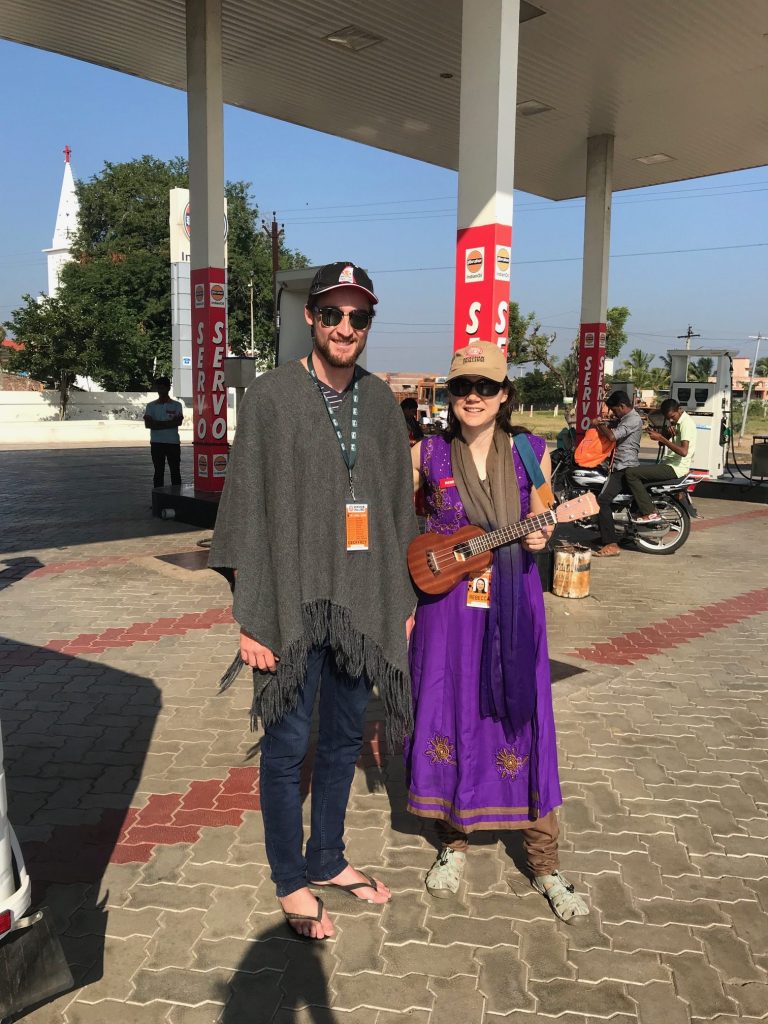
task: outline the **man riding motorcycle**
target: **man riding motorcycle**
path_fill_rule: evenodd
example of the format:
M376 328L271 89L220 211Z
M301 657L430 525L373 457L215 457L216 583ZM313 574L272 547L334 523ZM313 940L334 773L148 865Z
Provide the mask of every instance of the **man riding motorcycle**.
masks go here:
M611 470L598 497L599 508L598 525L600 533L600 543L594 548L594 554L599 557L615 557L621 554L613 518L612 502L625 487L624 478L625 471L638 465L643 422L625 391L614 391L606 400L606 404L613 417L608 423L602 419L594 419L591 424L605 437L616 442Z
M660 412L664 418L675 429L672 438L649 427L648 436L666 449L658 463L651 465L637 465L625 471L626 482L636 501L639 514L634 518L637 523L658 522L660 518L644 485L648 482L665 481L684 478L689 472L696 446L696 427L693 420L676 400L669 398L660 405Z
M632 426L637 413L629 407L626 393L617 392L609 397L609 409L621 417L610 424L603 421L594 423L606 441L617 441L617 451L611 464L607 461L599 466L591 461L579 466L571 452L557 451L552 456L553 471L552 486L559 501L567 500L590 490L597 496L601 511L601 542L596 553L603 556L616 555L604 542L606 535L613 538L617 553L619 536L624 544L632 542L638 550L655 554L671 554L684 544L690 533L690 517L696 514L687 493L693 481L687 474L687 464L683 455L680 464L676 462L659 470L656 465L638 463L637 456L629 449L619 450L623 439L622 422ZM681 417L672 416L669 426L649 428L649 436L676 454L681 447L677 422ZM641 509L626 481L633 473L655 515L649 520L641 519ZM575 524L589 530L594 529L594 519ZM665 402L654 418L670 411L671 406ZM633 444L638 435L632 429L625 444ZM633 462L624 471L616 468L628 461Z

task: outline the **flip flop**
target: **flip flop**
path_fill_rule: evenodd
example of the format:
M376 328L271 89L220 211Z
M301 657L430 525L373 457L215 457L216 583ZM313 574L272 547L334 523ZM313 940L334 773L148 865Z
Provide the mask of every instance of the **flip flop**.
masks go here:
M317 923L321 923L322 918L324 911L324 905L322 900L318 896L317 901L317 911L316 915L306 915L288 912L283 909L283 914L285 918L286 922L297 921L309 921ZM300 933L296 932L301 938L307 938L311 941L323 941L307 936L302 936Z
M337 883L327 882L318 883L313 881L309 883L311 887L337 889L347 893L359 902L364 902L370 904L375 904L374 900L364 900L356 895L356 890L363 888L371 888L374 892L378 892L378 883L363 872L359 872L366 881L353 883L345 885Z

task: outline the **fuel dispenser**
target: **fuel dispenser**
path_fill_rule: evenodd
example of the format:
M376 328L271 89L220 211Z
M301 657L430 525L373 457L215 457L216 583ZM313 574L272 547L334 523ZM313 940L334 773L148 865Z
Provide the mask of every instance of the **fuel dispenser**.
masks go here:
M700 477L716 479L723 475L726 466L728 441L730 436L731 398L731 361L736 352L720 349L676 349L668 352L671 361L670 384L670 397L679 403L694 420L696 425L696 446L691 469L692 474ZM687 371L690 358L710 357L715 363L714 381L699 382L687 380Z

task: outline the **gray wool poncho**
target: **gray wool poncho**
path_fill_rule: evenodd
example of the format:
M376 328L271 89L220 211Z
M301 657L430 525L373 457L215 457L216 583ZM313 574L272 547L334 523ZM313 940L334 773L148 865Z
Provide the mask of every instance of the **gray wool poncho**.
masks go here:
M348 472L319 388L298 360L264 374L249 387L241 407L209 558L209 567L237 570L232 615L248 633L279 656L277 675L254 672L253 722L274 723L295 706L304 681L308 651L328 639L340 668L354 677L364 674L386 703L388 737L396 743L412 728L412 711L405 624L416 603L406 564L407 545L418 532L413 506L412 473L406 424L388 385L373 375L359 370L358 453L353 475L356 502L369 504L369 551L346 551L345 505L351 501ZM352 401L348 395L336 415L348 440Z

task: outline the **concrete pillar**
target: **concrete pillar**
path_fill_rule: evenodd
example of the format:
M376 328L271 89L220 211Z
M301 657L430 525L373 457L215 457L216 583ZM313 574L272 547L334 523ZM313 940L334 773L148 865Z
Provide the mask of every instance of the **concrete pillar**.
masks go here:
M186 0L187 81L190 199L190 280L192 311L193 360L194 483L197 490L219 492L223 487L228 455L227 434L227 391L224 380L224 359L226 355L226 280L222 208L224 191L221 0Z
M579 339L579 365L576 401L577 417L577 432L580 437L588 429L591 419L598 416L602 391L605 354L608 275L614 137L610 135L592 136L587 141L586 200L585 211L581 320Z
M472 340L495 341L506 353L509 307L518 51L520 0L463 0L460 112L458 212L454 348L464 347Z

